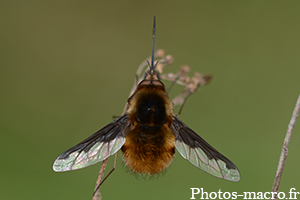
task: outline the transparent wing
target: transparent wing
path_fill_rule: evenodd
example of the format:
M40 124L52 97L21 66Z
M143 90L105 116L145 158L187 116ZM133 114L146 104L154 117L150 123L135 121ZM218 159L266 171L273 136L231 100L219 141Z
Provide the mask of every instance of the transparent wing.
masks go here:
M177 150L181 155L185 159L186 159L195 166L208 173L219 178L223 178L230 181L238 182L240 179L240 174L238 168L228 159L211 146L208 143L176 117L174 117L172 122L171 128L176 138L175 142L175 146Z
M57 172L61 172L66 171L80 169L97 163L105 159L114 154L122 147L125 142L125 138L127 133L130 128L131 124L129 119L128 119L127 115L123 115L114 121L98 131L83 141L61 154L55 161L53 165L53 170Z

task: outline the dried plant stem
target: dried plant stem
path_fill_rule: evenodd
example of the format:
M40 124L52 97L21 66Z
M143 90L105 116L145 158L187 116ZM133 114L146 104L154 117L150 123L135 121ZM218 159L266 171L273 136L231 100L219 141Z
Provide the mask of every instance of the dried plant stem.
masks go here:
M204 75L197 73L195 73L194 77L190 78L188 75L190 68L187 66L182 66L176 74L172 73L163 74L163 69L168 65L172 64L174 58L170 55L165 55L165 51L160 49L154 53L154 60L158 58L158 62L156 68L160 74L162 80L172 81L171 88L175 84L185 86L183 92L178 95L173 99L174 105L178 105L181 106L180 111L181 112L183 106L189 96L195 92L196 92L199 87L204 85L208 83L211 79L211 75ZM99 173L96 185L93 196L93 200L101 200L102 198L99 188L100 186L105 180L114 170L116 166L116 162L117 154L115 154L115 159L113 168L103 180L104 173L107 163L108 158L104 160ZM148 64L147 60L152 59L149 56L145 61L140 64L136 73L136 79L132 88L130 92L129 97L133 95L136 90L138 85L144 78L145 73L148 69ZM126 113L128 101L123 109L122 116Z
M102 178L104 174L104 173L107 163L108 158L104 160L102 165L101 166L101 167L98 178L96 184L95 190L93 196L93 200L101 200L102 198L101 194L99 190L97 190L98 185L101 183Z
M279 190L279 188L282 172L283 172L287 156L288 151L288 147L289 143L292 133L293 128L300 109L300 94L299 96L293 112L287 131L282 148L282 149L279 161L275 178L272 190L273 194L275 194L273 199L271 200L276 200L277 198L277 194Z

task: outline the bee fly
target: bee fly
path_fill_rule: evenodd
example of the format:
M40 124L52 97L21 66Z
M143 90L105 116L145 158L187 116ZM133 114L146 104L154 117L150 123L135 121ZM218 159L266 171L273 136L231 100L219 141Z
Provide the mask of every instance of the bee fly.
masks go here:
M63 153L56 159L53 165L53 171L60 172L74 170L83 168L97 163L106 159L110 156L116 154L121 148L124 162L133 172L148 175L155 175L163 171L169 166L173 159L176 148L180 155L195 166L208 173L217 177L236 182L240 180L240 174L236 166L228 159L220 153L174 115L173 108L173 103L165 90L164 84L160 81L159 74L156 68L157 63L154 63L155 16L154 18L153 29L152 59L149 68L146 72L144 78L138 85L136 90L128 100L126 110L124 114L89 137Z

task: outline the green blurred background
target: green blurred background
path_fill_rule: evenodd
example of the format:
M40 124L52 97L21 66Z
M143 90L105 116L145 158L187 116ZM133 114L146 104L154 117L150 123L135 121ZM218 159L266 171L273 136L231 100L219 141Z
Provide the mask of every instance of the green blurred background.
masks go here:
M181 119L212 145L236 164L242 175L240 182L234 183L219 179L202 172L180 157L178 152L170 168L158 178L148 181L134 176L124 167L119 154L116 170L101 188L103 199L191 199L191 188L203 188L207 192L216 192L220 189L224 192L267 192L271 190L284 137L296 100L300 91L300 25L300 1L183 1L72 1L1 1L0 11L1 29L0 34L1 40L0 79L1 95L0 99L1 113L1 148L0 183L1 199L91 199L100 164L76 171L60 173L52 172L52 164L56 157L64 151L87 137L111 121L113 115L120 115L124 106L133 83L135 72L138 66L151 52L151 36L153 16L157 15L156 49L162 48L174 56L174 64L170 67L170 71L176 71L181 65L188 64L192 70L214 75L212 82L190 98L183 111ZM293 187L300 193L299 121L294 129L286 165L281 182L280 191L287 192ZM111 158L106 169L111 169L113 163Z

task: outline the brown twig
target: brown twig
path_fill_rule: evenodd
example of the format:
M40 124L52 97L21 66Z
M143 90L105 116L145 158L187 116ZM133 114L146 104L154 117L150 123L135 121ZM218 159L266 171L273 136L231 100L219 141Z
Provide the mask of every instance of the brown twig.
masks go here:
M96 184L95 190L93 196L93 200L101 200L102 198L101 194L99 190L96 190L98 186L101 182L102 178L104 174L104 173L107 163L108 158L104 160L102 165L101 166L101 167L98 178Z
M107 163L108 158L103 161L97 180L95 189L93 195L93 200L101 200L102 198L99 188L100 186L107 177L114 171L116 164L116 153L115 155L114 168L110 172L103 180L102 182L102 180ZM145 69L143 68L148 67L147 62L151 57L148 57L145 61L140 64L136 73L136 79L134 84L130 92L129 97L134 93L138 84L142 79L142 73ZM164 65L170 64L172 62L170 56L165 56L165 54L164 50L157 50L154 55L156 59L157 57L162 58L161 60ZM127 107L127 101L126 104L123 110L122 115L125 114Z
M272 200L276 200L279 189L280 182L282 173L283 172L287 156L288 151L288 147L289 143L292 133L293 128L300 109L300 96L299 94L297 102L294 109L287 131L282 148L282 149L279 161L275 178L273 186L272 191L274 195L272 199L271 197Z
M184 91L173 99L175 105L181 105L180 113L183 106L189 96L195 92L196 92L199 87L208 83L211 79L211 75L204 75L197 73L195 73L194 77L190 78L188 75L190 68L187 66L182 66L179 71L175 74L171 73L163 74L164 67L173 63L173 57L170 55L165 55L165 51L160 49L160 50L155 51L154 55L154 59L158 59L158 64L157 62L156 68L161 75L161 79L171 81L173 82L171 88L175 83L181 85L185 86ZM115 169L116 163L116 153L115 155L114 168L110 171L106 177L102 180L107 163L108 158L104 160L99 173L96 185L93 196L93 200L101 200L102 198L99 188L103 182L111 173ZM139 83L144 79L144 75L148 68L148 64L147 60L152 59L149 56L145 61L140 64L136 73L136 79L134 84L130 92L129 97L134 93ZM126 113L127 107L127 101L123 110L122 115Z

